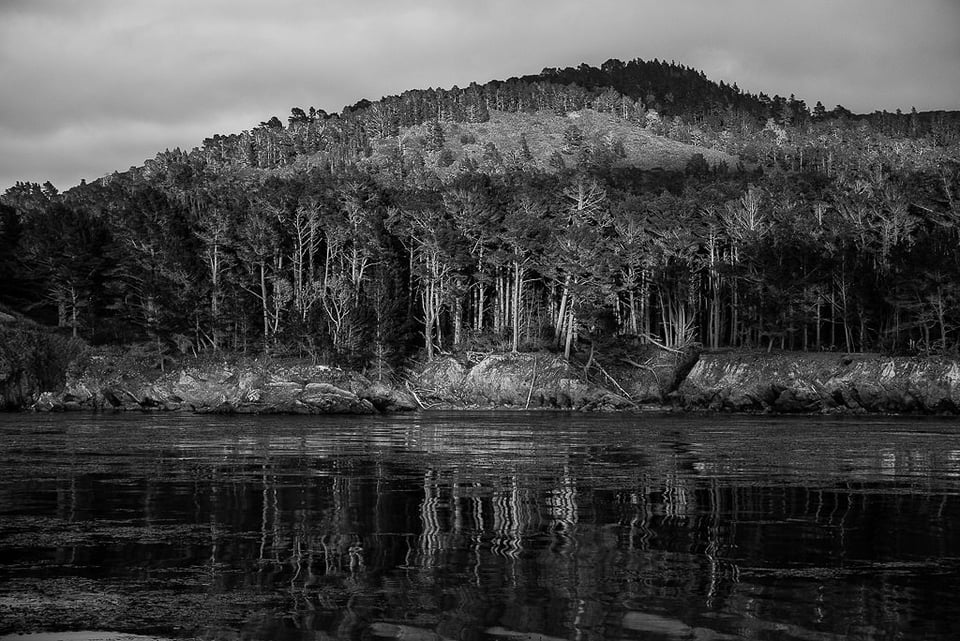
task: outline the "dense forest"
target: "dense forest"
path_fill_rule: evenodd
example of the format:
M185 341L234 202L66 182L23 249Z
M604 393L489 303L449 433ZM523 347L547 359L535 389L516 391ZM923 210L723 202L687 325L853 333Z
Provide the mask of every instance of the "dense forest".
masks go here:
M688 345L914 353L957 349L960 339L960 112L853 114L843 108L808 107L801 99L749 94L675 63L610 60L599 68L583 66L462 88L416 90L348 107L338 114L294 107L285 124L276 116L243 133L213 136L191 151L168 150L142 165L63 191L48 184L17 183L0 196L0 304L96 344L149 345L161 366L167 354L223 350L299 355L358 366L392 367L417 354L429 359L442 350L577 350L587 341L624 336L674 349ZM658 163L657 149L682 150L681 154Z

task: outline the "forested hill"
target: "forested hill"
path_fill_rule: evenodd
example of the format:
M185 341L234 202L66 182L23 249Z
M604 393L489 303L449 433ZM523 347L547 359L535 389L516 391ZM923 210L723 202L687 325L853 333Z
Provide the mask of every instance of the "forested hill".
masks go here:
M437 350L559 349L570 355L582 344L627 335L673 348L699 342L710 347L772 345L797 349L926 351L957 348L960 337L960 125L956 112L856 115L791 98L754 96L678 64L637 61L571 68L461 88L413 90L372 102L365 100L334 114L295 107L286 121L271 117L247 132L213 136L193 151L164 151L142 165L60 193L52 184L17 183L0 197L0 304L92 342L147 345L160 364L171 353L226 349L304 355L388 369L419 353L430 359Z
M801 99L743 93L734 85L711 82L702 72L674 63L636 60L626 63L611 59L598 68L584 64L574 68L544 70L540 74L460 88L411 90L373 102L364 99L334 115L318 108L293 108L285 123L276 115L243 133L211 136L193 153L212 163L226 162L260 168L272 168L292 165L308 156L313 164L326 163L334 172L369 156L378 141L398 136L402 131L431 122L480 123L488 121L492 111L523 114L547 111L562 114L588 109L616 115L683 142L707 142L710 147L736 155L741 145L727 139L731 133L763 127L768 121L780 126L804 126L832 121L867 122L873 131L895 137L927 138L939 145L956 144L960 138L960 112L890 113L884 112L856 115L839 105L828 111L819 101L812 109ZM407 162L419 163L417 149L409 149Z

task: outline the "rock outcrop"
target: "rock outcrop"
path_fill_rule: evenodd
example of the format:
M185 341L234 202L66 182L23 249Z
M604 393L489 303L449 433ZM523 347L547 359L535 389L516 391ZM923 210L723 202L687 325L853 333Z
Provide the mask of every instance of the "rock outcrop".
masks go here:
M598 353L573 364L552 353L496 353L472 359L443 356L413 369L402 384L372 381L357 373L326 366L264 359L196 363L165 374L131 365L130 354L89 355L81 367L71 366L65 383L40 378L49 368L34 373L12 352L0 352L0 390L6 408L29 407L44 411L91 409L152 411L179 410L203 413L311 414L356 414L434 408L539 408L606 411L666 408L735 412L812 413L960 413L960 360L947 357L891 357L873 354L729 352L679 353L646 347L642 350ZM28 333L16 335L24 346L43 337Z
M611 410L636 407L631 400L604 387L587 381L579 371L557 355L541 353L490 354L475 364L466 366L451 356L440 358L417 369L411 376L411 384L421 401L431 406L461 407L551 408L585 410Z
M386 383L372 382L359 374L321 365L283 365L275 362L250 360L232 364L223 363L189 367L150 380L131 374L109 374L111 368L90 368L68 382L61 393L41 395L34 408L43 411L82 409L145 410L184 410L202 413L309 414L358 414L415 409L417 405L410 394Z
M685 408L737 412L816 413L821 412L960 413L960 361L945 357L891 357L873 354L801 353L770 354L755 352L731 351L723 353L703 354L678 389L677 399Z

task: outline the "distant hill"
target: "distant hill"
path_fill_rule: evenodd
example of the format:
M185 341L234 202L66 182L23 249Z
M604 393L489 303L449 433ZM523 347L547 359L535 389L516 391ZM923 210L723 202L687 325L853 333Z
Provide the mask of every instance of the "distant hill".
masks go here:
M803 99L742 92L737 86L709 80L702 72L676 63L637 60L626 63L611 59L598 68L583 64L575 68L545 69L542 73L447 89L413 89L375 101L363 99L334 115L317 108L293 108L286 124L275 115L251 130L208 138L192 154L213 165L224 163L262 169L296 166L324 166L334 171L356 164L374 164L392 147L395 162L410 153L411 161L432 168L429 146L418 143L429 123L440 123L445 144L453 154L454 167L468 155L473 161L488 143L493 143L501 155L509 154L523 132L538 167L548 169L554 152L565 153L562 132L581 114L586 131L586 143L596 150L596 135L613 144L619 138L627 149L614 162L642 167L677 167L694 153L703 153L710 164L725 163L734 166L747 139L772 123L775 127L800 129L830 122L866 123L876 132L888 136L928 140L943 147L960 142L960 111L854 114L839 105L828 111L820 102L811 109ZM450 173L450 156L446 154L438 173ZM665 139L705 149L695 150L666 143ZM459 143L462 134L473 135L478 142Z

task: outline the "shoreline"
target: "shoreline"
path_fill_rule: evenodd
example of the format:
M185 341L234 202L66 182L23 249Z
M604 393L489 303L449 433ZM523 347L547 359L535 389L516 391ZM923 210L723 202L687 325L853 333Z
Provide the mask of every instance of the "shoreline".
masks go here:
M446 355L411 368L405 377L378 381L351 370L294 359L244 358L217 361L196 359L162 374L123 364L123 357L93 354L82 367L72 367L62 388L37 394L33 402L18 409L30 411L185 411L197 413L276 414L369 414L414 411L502 410L513 411L560 410L637 413L710 412L743 415L790 414L960 415L960 360L949 355L918 357L822 352L764 352L747 349L677 354L645 346L643 358L628 358L566 362L554 353L492 353L472 358Z

